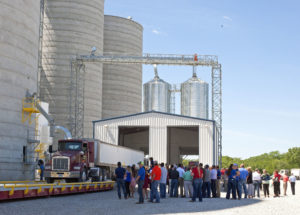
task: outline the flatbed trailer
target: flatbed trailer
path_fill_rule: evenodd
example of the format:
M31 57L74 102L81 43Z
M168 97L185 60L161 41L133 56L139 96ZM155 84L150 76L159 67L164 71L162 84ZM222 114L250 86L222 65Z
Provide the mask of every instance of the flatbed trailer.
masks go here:
M104 191L112 190L114 186L115 181L91 182L65 183L57 183L49 184L42 182L43 183L32 181L6 181L4 182L0 181L0 202L3 201L23 199L34 198L55 196L73 194Z

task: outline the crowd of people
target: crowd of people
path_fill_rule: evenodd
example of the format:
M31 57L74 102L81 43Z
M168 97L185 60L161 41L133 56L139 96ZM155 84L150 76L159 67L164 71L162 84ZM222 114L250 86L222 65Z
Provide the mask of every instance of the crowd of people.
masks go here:
M145 167L142 161L138 163L140 169L137 170L135 165L126 167L126 169L121 166L121 162L118 162L118 167L115 172L118 196L121 200L121 188L125 199L134 197L135 190L137 184L138 188L139 201L136 204L143 204L145 199L154 203L159 203L161 199L165 199L168 193L170 198L191 198L190 202L195 202L197 199L201 202L203 198L220 198L221 191L226 192L226 199L236 199L240 200L243 193L245 198L260 198L260 191L263 190L264 196L266 198L270 197L270 184L274 189L274 197L279 197L281 192L280 186L282 178L283 188L283 195L287 195L288 184L290 183L292 194L295 195L295 186L296 180L295 176L280 175L276 169L272 176L264 169L261 174L259 169L252 170L250 167L245 168L244 164L241 164L239 169L237 164L232 164L226 169L219 169L219 166L212 165L212 166L207 165L203 166L202 162L185 168L182 164L174 165L166 165L162 163L159 165L157 161L153 161L153 158L150 158L150 165ZM150 188L150 194L148 191Z

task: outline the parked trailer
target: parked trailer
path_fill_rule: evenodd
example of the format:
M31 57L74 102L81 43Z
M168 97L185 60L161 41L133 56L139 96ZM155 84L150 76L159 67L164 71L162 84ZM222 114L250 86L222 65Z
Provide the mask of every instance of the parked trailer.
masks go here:
M99 140L91 139L70 139L68 140L60 140L58 143L58 151L52 153L52 147L48 147L51 154L50 160L45 164L45 178L48 183L52 183L56 180L64 179L68 182L83 182L90 178L94 181L102 181L114 178L114 171L119 160L124 165L132 165L144 160L144 152L124 147L103 142Z
M300 169L291 169L291 174L292 174L297 178L295 179L300 180Z
M114 186L114 181L96 182L92 182L70 183L48 184L42 183L32 183L28 182L24 183L20 181L20 182L0 182L0 202L3 201L21 199L36 198L40 197L65 195L70 194L93 192L112 190Z

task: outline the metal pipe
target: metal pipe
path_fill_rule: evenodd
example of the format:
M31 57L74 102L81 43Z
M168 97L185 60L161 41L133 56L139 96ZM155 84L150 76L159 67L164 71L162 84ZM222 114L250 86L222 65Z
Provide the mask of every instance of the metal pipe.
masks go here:
M157 65L155 64L153 65L154 69L155 78L159 78L157 70Z
M64 132L64 138L67 139L72 139L72 136L70 131L66 128L62 126L55 126L54 129L55 127L55 131L60 130Z
M194 66L193 67L193 76L191 77L197 78L197 74L196 71L197 73L196 68L198 67Z

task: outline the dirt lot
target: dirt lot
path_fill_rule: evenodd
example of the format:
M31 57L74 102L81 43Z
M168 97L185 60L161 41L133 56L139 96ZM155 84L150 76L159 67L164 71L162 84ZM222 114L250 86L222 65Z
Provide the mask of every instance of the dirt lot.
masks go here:
M168 214L220 214L224 215L231 214L239 214L248 215L252 214L267 215L273 215L282 214L287 215L291 214L295 215L300 214L300 180L296 185L296 196L291 195L290 187L288 187L288 196L284 197L276 198L271 197L267 199L263 198L235 200L228 200L224 199L224 192L221 199L204 199L202 203L198 202L190 203L188 198L169 198L162 200L160 204L148 203L148 202L142 205L136 205L137 197L137 192L135 198L136 199L119 200L117 197L116 190L105 192L94 193L55 197L18 201L6 202L0 203L0 214L11 215L20 214L37 215L48 214L52 215L67 214L76 214L123 215L136 215L141 214L145 215Z

